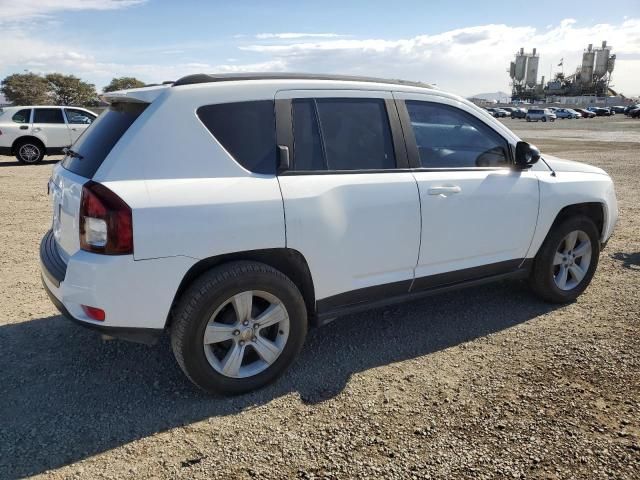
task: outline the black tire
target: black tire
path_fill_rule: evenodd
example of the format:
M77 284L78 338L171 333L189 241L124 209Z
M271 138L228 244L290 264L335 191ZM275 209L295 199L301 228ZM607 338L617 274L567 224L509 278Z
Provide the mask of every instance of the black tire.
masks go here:
M303 346L307 330L307 313L303 298L295 284L281 272L263 263L241 261L225 264L208 271L194 281L181 297L176 307L171 328L171 343L176 360L187 377L197 386L207 392L234 395L243 393L260 388L273 381L286 370L295 359ZM207 360L204 350L204 331L211 315L226 301L234 295L247 290L261 290L277 297L285 307L289 317L289 335L282 351L275 361L265 370L253 376L244 378L232 378L216 371Z
M546 117L542 117L542 122L546 122L547 121Z
M552 228L535 258L533 267L530 277L530 285L533 291L544 300L553 303L565 303L573 301L587 288L591 281L597 267L600 250L599 234L595 223L589 218L585 216L577 216L566 219ZM588 235L592 250L590 264L584 277L572 290L561 290L554 281L554 267L553 262L555 254L560 244L569 233L579 229Z
M26 164L36 164L41 162L45 154L45 147L39 140L24 139L17 142L14 148L14 152L17 160L21 163ZM32 154L27 155L27 151Z

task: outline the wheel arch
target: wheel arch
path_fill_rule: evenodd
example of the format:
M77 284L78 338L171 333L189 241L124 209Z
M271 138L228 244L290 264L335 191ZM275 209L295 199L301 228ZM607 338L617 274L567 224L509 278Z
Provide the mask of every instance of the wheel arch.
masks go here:
M235 261L253 261L266 264L282 272L298 287L303 297L307 309L308 317L312 325L315 324L316 311L315 292L312 276L306 260L302 254L296 250L287 248L275 248L271 249L253 250L232 253L209 257L198 261L187 271L180 283L173 300L171 308L165 323L165 328L170 327L172 320L172 314L174 307L186 289L200 276L211 269L218 266Z
M24 135L14 140L11 147L11 151L12 155L16 155L16 149L18 145L26 141L36 142L41 145L44 151L46 151L46 147L43 141L39 138L35 136L31 135Z
M561 208L556 215L553 221L542 238L538 242L533 256L537 256L544 242L549 236L555 227L568 218L581 215L585 216L593 220L599 233L601 241L606 227L606 206L603 202L597 201L591 202L584 202L567 205Z

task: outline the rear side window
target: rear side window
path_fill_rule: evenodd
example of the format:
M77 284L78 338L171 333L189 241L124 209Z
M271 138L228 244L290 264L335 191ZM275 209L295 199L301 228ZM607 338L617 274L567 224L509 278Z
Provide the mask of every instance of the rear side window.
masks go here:
M251 172L263 174L276 174L276 144L274 102L270 100L263 100L209 105L198 108L197 113L198 117L209 131L238 163Z
M70 109L65 109L67 120L69 124L90 124L94 121L96 117L86 112L80 110Z
M71 149L79 155L66 155L62 162L62 166L68 170L81 176L89 178L93 176L109 153L124 134L147 107L148 103L137 103L125 102L113 104L96 119L78 139Z
M371 170L394 169L396 164L390 127L384 100L368 98L320 98L316 99L293 100L294 144L294 166L296 170Z
M32 109L22 109L15 113L12 118L13 122L21 124L26 124L30 122L31 110Z
M33 123L48 124L65 124L61 108L36 108L34 111L34 119Z

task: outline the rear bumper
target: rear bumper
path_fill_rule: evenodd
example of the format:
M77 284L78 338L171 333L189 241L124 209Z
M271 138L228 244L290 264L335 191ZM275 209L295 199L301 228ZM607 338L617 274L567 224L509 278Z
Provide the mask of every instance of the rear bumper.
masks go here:
M172 257L135 261L132 255L100 255L82 251L75 252L66 262L61 258L52 233L48 232L41 242L40 255L42 278L45 289L60 312L76 322L109 335L145 343L149 343L164 330L175 295L184 276L196 260L188 257ZM105 321L97 321L87 316L83 309L83 305L99 308L106 312Z
M56 297L47 284L44 278L45 272L43 267L43 273L42 282L45 290L51 301L63 316L75 323L84 327L101 333L105 335L129 341L150 345L155 344L164 331L163 329L132 328L120 327L110 327L83 321L72 316L62 302Z

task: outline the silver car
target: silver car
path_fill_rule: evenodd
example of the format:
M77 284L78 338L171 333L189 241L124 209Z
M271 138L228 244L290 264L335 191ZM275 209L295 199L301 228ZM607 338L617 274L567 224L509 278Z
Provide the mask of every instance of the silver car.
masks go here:
M527 122L534 121L540 121L544 122L549 121L553 122L557 118L556 114L549 109L545 108L546 109L538 109L532 108L528 110L525 118Z

